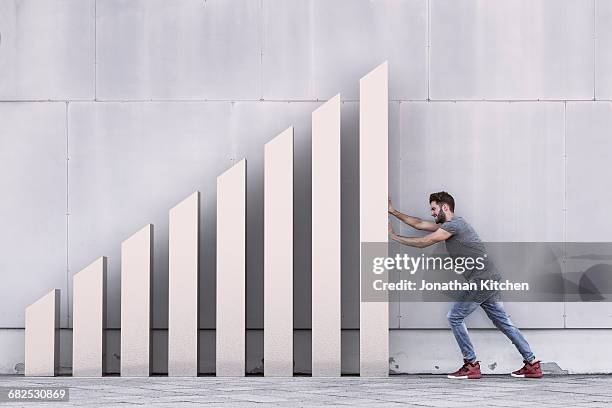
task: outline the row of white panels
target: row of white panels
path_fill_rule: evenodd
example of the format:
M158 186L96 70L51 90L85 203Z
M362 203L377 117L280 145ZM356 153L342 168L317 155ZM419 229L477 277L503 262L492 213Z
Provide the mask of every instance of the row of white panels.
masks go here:
M0 327L24 327L24 309L32 298L40 296L53 287L63 289L61 326L71 326L72 276L102 254L108 254L108 327L120 327L119 243L147 221L156 225L153 282L153 327L168 327L168 287L167 210L196 189L201 191L200 292L206 300L199 305L200 328L215 327L215 258L216 177L240 157L250 157L247 172L247 328L263 328L263 145L287 123L294 123L294 256L306 261L294 264L295 327L309 327L311 319L311 181L310 114L320 103L242 103L69 103L1 103L0 158L6 170L0 176L4 197L0 202L0 213L13 215L3 219L0 246L13 255L3 260L4 284L0 288L4 306L0 311ZM605 212L609 191L601 188L597 175L607 173L607 153L612 147L612 103L600 102L553 103L553 102L389 103L389 188L395 204L403 211L428 218L427 198L430 192L445 188L456 196L458 211L469 220L485 240L494 241L611 241L606 223L593 222L593 215ZM355 275L359 239L358 222L358 103L342 102L341 153L342 294L343 328L358 327L359 282ZM610 312L603 306L566 304L565 314L540 311L526 316L533 328L553 321L565 327L610 327ZM390 327L400 327L409 312L402 304L401 311L390 317ZM425 171L428 160L445 160L447 173L434 166ZM440 317L433 309L424 315L433 322ZM443 152L437 150L442 141L450 147ZM592 307L589 313L580 314L572 311ZM485 206L491 196L504 197ZM403 228L402 234L415 233ZM498 215L502 221L491 222Z
M612 349L608 346L612 340L612 330L591 329L526 329L522 331L539 357L544 363L544 369L554 373L588 374L612 372ZM389 331L390 373L421 374L425 373L442 374L454 370L461 359L461 354L450 330L408 329ZM483 373L497 374L508 373L520 366L521 356L505 336L496 329L471 331L470 335L477 351ZM0 365L0 374L23 374L23 330L9 330L0 332L0 348L12 351ZM355 330L342 330L342 374L354 375L359 373L359 332ZM248 330L246 334L247 354L246 370L249 375L263 375L263 330ZM311 331L301 330L294 333L295 364L294 372L299 375L312 373L311 362ZM151 335L153 356L151 365L154 375L164 375L168 373L167 330L154 330ZM200 345L199 370L201 375L215 374L215 332L210 330L201 330L199 338ZM120 331L109 330L105 332L106 355L105 374L116 375L120 373ZM62 329L60 333L60 375L72 375L72 330ZM575 353L577 343L584 345L582 353Z
M32 0L7 0L0 3L0 16L3 56L9 62L0 66L0 100L95 99L192 99L307 100L328 99L340 90L344 98L358 99L357 79L383 59L392 63L390 99L612 99L612 51L611 1L523 0L508 2L484 2L480 0L386 0L373 2L365 0L306 0L301 2L234 0L131 1L111 0L49 0L42 3Z
M312 263L321 269L313 283L312 362L313 374L320 376L339 376L341 371L341 207L341 110L339 94L312 114L312 244ZM293 128L289 128L264 145L264 375L269 376L293 376L293 329L294 139ZM216 249L216 374L220 376L245 376L246 284L246 160L242 160L217 178ZM196 191L170 210L168 249L168 373L172 376L198 376L200 207L200 194ZM388 152L388 69L386 61L360 80L359 180L360 192L360 242L387 242ZM147 376L151 374L151 319L154 259L154 226L149 223L121 243L121 376ZM102 257L73 277L73 374L79 376L101 376L104 371L104 330L106 326L106 258ZM25 309L25 376L54 375L58 373L60 312L60 289L54 289ZM362 376L388 376L388 346L388 319L387 303L371 304L360 302L360 372Z

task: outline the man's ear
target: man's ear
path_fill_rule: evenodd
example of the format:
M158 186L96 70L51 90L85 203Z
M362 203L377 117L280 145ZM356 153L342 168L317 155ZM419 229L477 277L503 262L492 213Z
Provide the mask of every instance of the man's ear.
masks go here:
M444 202L441 208L444 212L445 210L445 212L450 210L449 207L449 205L445 203Z

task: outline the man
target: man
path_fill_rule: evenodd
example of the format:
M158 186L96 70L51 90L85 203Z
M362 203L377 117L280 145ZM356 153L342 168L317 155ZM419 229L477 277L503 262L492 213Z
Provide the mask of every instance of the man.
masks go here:
M451 379L474 379L481 378L480 365L476 358L474 348L470 340L464 319L480 306L495 326L509 338L523 357L524 366L510 375L514 377L527 378L542 378L540 363L535 357L519 329L512 324L503 307L498 289L493 291L468 291L462 292L447 314L447 318L464 359L464 364L459 370L447 376ZM463 256L467 253L473 256L485 256L485 246L475 231L463 218L455 215L455 201L449 193L443 191L430 195L429 201L434 223L401 213L395 209L389 198L389 213L408 225L416 229L431 232L423 237L406 237L395 234L389 223L390 238L402 244L414 247L423 248L444 241L448 252L451 257ZM492 263L487 263L484 270L473 270L462 275L469 281L500 278Z

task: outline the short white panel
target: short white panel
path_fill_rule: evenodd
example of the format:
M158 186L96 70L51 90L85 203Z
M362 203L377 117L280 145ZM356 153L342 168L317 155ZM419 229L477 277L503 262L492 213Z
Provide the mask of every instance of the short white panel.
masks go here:
M216 376L245 376L246 347L245 326L245 289L246 221L246 161L242 160L217 178L217 274L216 339Z
M341 194L340 159L340 125L341 115L340 94L336 96L312 113L312 376L340 376L341 372Z
M60 289L54 289L34 303L27 307L25 313L25 376L53 376L57 374L59 367L59 323L60 301Z
M293 376L293 370L293 128L291 127L265 145L264 162L264 376Z
M360 243L388 242L388 65L386 61L360 80L359 166L360 194ZM389 315L387 302L360 302L360 376L387 376L389 372L388 352Z
M73 377L101 377L104 372L104 361L103 357L104 347L104 335L106 300L106 273L107 261L106 257L101 257L88 266L73 277L73 370Z
M169 299L168 324L168 376L198 376L198 266L199 244L199 219L200 197L199 192L195 192L171 209L169 213L169 275L168 279Z
M153 225L149 224L122 243L121 248L121 376L150 376L150 330L151 308L152 245L153 241Z

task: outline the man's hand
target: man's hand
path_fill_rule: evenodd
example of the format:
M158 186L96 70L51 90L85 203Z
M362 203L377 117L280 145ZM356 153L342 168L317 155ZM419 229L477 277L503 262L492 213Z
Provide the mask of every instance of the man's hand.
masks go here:
M397 241L399 236L394 232L393 227L390 221L389 220L388 225L389 238L394 241Z
M388 197L388 212L393 215L395 215L396 211L392 203L391 197Z
M402 213L397 210L393 205L390 197L388 197L388 213L392 215L397 218L404 223L416 229L421 230L432 232L436 231L440 227L433 222L425 221L419 218L410 216Z

